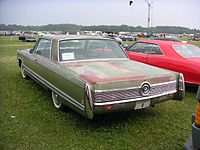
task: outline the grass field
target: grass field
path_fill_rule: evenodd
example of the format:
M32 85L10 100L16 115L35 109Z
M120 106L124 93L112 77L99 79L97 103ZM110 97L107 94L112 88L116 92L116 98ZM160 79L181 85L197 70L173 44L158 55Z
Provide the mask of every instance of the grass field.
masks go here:
M187 88L186 96L184 100L180 102L176 101L170 101L142 110L127 112L102 115L97 116L92 120L88 120L70 109L64 112L58 111L54 108L51 102L51 97L47 91L42 88L32 80L23 80L21 77L18 65L16 62L16 50L26 48L33 47L34 43L29 43L18 41L17 37L0 37L0 150L15 149L67 149L80 150L101 149L109 150L113 149L148 150L172 150L183 149L183 145L185 141L191 134L191 116L195 109L196 101L195 97L196 93L196 89ZM200 43L194 43L198 45Z

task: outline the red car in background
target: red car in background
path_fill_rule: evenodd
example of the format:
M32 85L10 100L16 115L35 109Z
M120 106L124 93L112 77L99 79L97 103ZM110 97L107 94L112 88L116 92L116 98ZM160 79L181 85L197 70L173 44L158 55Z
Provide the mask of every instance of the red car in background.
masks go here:
M180 42L169 41L157 40L139 40L127 48L126 51L127 54L131 60L135 60L144 63L158 67L178 72L182 73L184 75L185 81L186 83L199 84L200 84L200 48L194 45Z

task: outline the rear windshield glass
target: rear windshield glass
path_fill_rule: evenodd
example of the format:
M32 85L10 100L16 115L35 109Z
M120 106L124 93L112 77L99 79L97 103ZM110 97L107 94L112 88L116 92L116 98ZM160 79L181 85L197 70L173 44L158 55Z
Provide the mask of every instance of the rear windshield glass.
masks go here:
M196 57L200 57L200 48L196 46L187 44L183 44L185 45L175 45L174 47L175 51L181 55L182 56L186 58Z
M60 61L69 61L78 60L97 59L118 58L127 58L127 57L124 52L121 48L115 41L109 40L98 40L90 39L84 40L80 39L82 40L66 40L60 41L59 48L59 53Z

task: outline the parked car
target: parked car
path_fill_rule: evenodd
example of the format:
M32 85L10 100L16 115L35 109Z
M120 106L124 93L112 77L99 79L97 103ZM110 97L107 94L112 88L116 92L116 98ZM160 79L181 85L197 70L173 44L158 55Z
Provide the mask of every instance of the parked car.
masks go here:
M109 39L112 39L119 43L121 46L122 42L122 39L118 37L112 37Z
M36 42L36 37L34 35L30 34L24 34L20 36L19 37L18 39L23 41L24 42Z
M189 44L180 42L167 41L157 40L140 40L133 44L127 48L127 54L131 60L135 60L144 63L154 66L174 71L179 72L183 74L185 79L185 82L195 84L200 84L200 48L194 45Z
M23 34L19 36L18 39L23 41L24 39L25 41L25 35Z
M153 37L149 39L153 40L157 40L170 41L179 42L183 42L181 41L176 38L170 37L171 38L163 37Z
M182 100L184 95L184 78L182 74L168 71L141 63L129 60L127 56L120 46L116 41L109 39L97 37L75 36L52 36L48 37L41 37L38 41L33 49L17 50L17 59L21 70L21 74L23 78L31 77L39 82L47 88L51 93L54 106L58 109L62 109L65 104L91 120L96 114L127 110L142 109L170 99L178 100Z
M80 35L80 32L74 31L67 31L66 30L65 35Z
M135 41L138 40L134 37L130 35L126 35L126 36L125 36L122 35L118 37L123 41Z
M24 41L27 42L36 42L36 37L32 35L26 35Z
M200 150L200 84L198 89L197 96L197 101L198 99L196 111L192 116L192 135L186 142L184 146L184 149L187 150Z
M194 34L194 35L189 37L188 40L196 41L200 41L200 34Z

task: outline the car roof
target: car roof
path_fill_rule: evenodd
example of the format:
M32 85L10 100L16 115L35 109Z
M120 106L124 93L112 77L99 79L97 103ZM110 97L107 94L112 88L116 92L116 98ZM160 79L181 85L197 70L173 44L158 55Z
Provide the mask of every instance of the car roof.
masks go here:
M180 45L186 44L188 43L179 42L171 41L157 40L139 40L136 42L142 42L151 43L159 45L168 45L166 46Z
M160 46L158 47L160 47L162 51L165 56L169 56L177 54L180 56L177 52L176 53L173 47L177 45L188 45L188 43L178 42L171 41L155 40L139 40L136 42L142 42L156 44Z
M58 40L63 40L78 39L104 39L108 40L110 38L105 38L98 36L92 36L78 35L47 35L49 36L40 37L43 38L49 39L53 40L51 39Z

